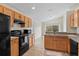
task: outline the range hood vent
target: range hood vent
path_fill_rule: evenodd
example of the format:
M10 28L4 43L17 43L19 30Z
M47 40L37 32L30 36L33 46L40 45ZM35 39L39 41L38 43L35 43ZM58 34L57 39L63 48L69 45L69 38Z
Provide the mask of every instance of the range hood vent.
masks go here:
M19 24L26 24L24 22L18 19L16 19L15 18L14 23Z

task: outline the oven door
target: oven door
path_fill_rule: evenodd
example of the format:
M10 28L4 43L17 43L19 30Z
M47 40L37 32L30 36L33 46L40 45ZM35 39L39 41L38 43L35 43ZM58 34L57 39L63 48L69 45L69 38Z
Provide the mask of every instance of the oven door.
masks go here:
M25 36L25 43L29 44L29 40L28 36Z
M20 46L24 46L25 44L29 44L28 37L29 36L24 36L20 37Z
M23 36L22 38L21 36L19 41L20 41L19 45L20 44L19 50L20 48L19 52L19 55L21 55L25 53L29 48L29 40L27 36Z

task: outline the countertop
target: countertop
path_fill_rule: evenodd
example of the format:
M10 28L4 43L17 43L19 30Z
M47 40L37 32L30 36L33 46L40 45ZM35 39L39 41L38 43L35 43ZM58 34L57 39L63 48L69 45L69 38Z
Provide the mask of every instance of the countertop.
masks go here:
M19 37L13 36L10 37L12 41L14 39L16 38L20 38Z

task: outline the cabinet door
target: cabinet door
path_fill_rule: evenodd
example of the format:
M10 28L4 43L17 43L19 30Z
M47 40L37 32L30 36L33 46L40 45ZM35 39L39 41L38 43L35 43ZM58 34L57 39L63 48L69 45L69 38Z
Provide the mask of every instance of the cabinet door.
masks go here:
M66 49L67 51L67 42L68 38L64 36L63 37L61 36L57 36L56 38L55 36L56 42L56 49L60 51L67 52Z
M21 15L19 13L15 12L15 19L19 19L20 21Z
M29 27L32 27L32 19L31 18L27 18L29 19Z
M44 43L44 47L48 49L49 49L50 46L49 43L50 45L49 41L49 37L48 36L44 36L44 40L45 38Z
M10 10L11 11L10 14L10 28L12 28L14 23L14 11Z
M73 27L74 27L74 16L73 12L70 16L70 26Z
M32 47L33 45L33 35L31 35L29 39L29 47Z
M4 7L4 14L9 15L10 17L10 12L11 12L9 8Z
M51 44L55 42L52 42L53 39L52 36L49 36L48 39L48 43L49 41L48 45L49 49L52 49L52 45L53 47L55 46Z
M45 36L44 39L45 37L44 46L45 48L49 49L53 49L54 45L52 45L53 41L52 43L52 37L50 36ZM52 46L53 46L53 47L52 48Z
M77 18L78 28L79 26L79 9L77 12Z
M74 10L74 27L79 27L79 10Z
M21 15L21 21L23 21L24 23L25 19L23 15Z
M2 9L4 8L1 4L0 7L0 13L3 13L4 10Z
M27 29L29 25L28 21L29 23L28 19L29 18L25 16L25 26Z
M66 48L67 50L66 46L66 42L62 40L59 41L58 39L56 42L56 48L60 51L66 52Z
M75 9L74 14L74 27L78 27L78 13Z
M55 36L51 36L51 49L55 50L56 48L56 43Z
M14 54L14 42L15 41L11 40L11 56L15 55Z
M17 37L14 41L14 55L18 56L19 54L19 46L18 42L19 44Z
M18 56L19 54L19 44L18 40L20 39L17 38L15 38L11 40L11 56Z

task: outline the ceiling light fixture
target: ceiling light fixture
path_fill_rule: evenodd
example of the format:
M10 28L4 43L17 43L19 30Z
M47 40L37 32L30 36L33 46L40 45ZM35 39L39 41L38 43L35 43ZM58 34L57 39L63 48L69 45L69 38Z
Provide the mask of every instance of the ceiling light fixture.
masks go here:
M32 10L35 10L36 8L37 7L32 7Z

